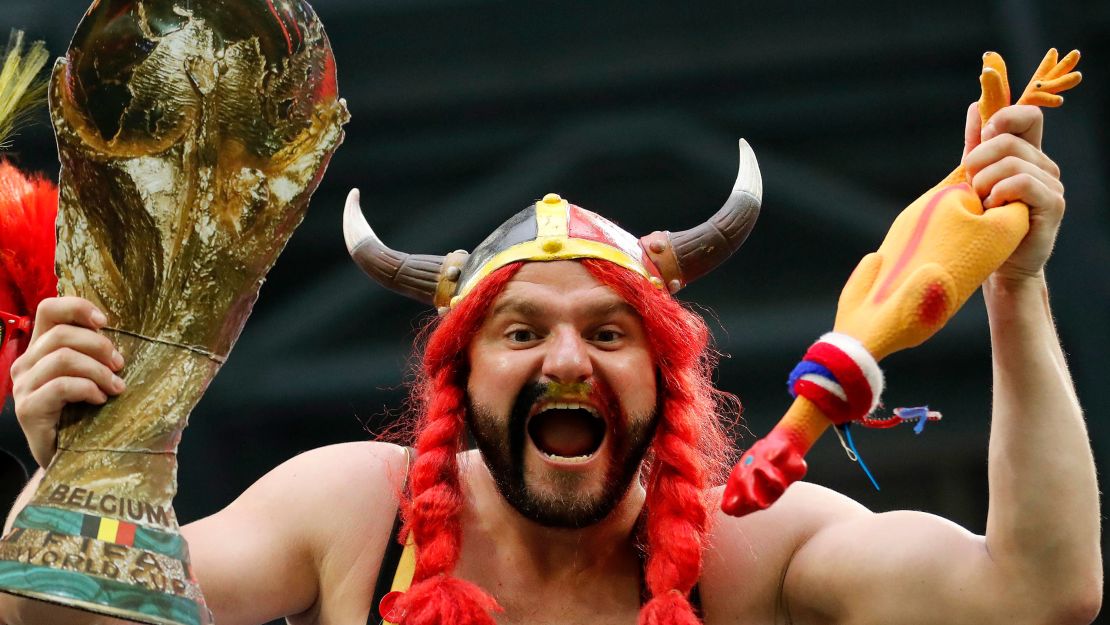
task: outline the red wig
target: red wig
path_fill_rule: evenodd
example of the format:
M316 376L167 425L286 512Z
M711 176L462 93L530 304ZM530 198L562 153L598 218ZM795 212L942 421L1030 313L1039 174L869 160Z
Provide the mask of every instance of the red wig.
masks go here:
M643 541L647 552L645 579L651 598L640 610L640 625L691 625L699 623L688 597L699 578L710 519L709 485L722 479L729 465L731 445L718 416L718 408L732 397L714 390L710 378L716 359L709 346L710 334L702 318L637 274L606 261L587 259L580 260L595 279L613 289L635 309L642 319L660 381L660 419L646 464L647 493ZM422 363L413 392L414 404L421 414L416 441L417 457L411 473L411 495L404 504L407 526L418 548L413 585L397 605L405 625L494 625L490 611L500 609L495 600L479 587L451 576L461 552L460 514L464 503L456 459L465 434L465 392L468 373L467 348L483 322L490 307L519 267L519 263L501 268L485 279L450 312L429 326Z

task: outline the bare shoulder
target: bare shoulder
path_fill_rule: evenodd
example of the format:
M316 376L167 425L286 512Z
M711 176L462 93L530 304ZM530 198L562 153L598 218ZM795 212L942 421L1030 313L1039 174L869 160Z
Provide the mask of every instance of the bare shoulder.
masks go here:
M268 619L291 614L303 615L293 622L345 622L364 617L370 603L365 588L372 588L390 535L409 463L405 448L377 442L356 442L323 447L302 453L268 472L223 511L182 528L191 546L195 572L206 590L211 608L227 622Z
M362 490L366 496L371 496L379 491L391 491L390 486L402 487L408 460L405 448L393 444L370 441L359 441L326 446L303 452L283 463L259 480L256 486L273 481L282 486L306 486L317 492L326 491L330 488L348 489L357 486L365 486Z
M783 584L795 556L810 538L826 527L847 520L872 514L865 507L851 499L832 490L806 482L798 482L791 486L775 504L767 509L738 518L729 516L716 509L710 540L706 553L700 587L707 623L750 621L782 623L787 621L783 599ZM712 501L718 502L722 488L712 492Z
M392 444L364 441L327 446L302 453L279 466L244 493L243 497L251 497L257 487L262 498L273 496L282 497L281 511L290 514L305 534L317 559L322 583L332 573L344 578L354 568L370 567L375 573L393 524L408 470L408 455L404 448Z
M362 620L371 600L367 590L374 588L386 546L389 541L409 467L409 457L405 448L386 443L358 442L330 446L307 452L292 460L292 471L307 489L304 496L312 498L312 519L305 519L305 523L328 517L327 522L320 524L314 536L320 582L319 599L313 609L319 622L347 622L353 612Z
M718 513L702 579L703 597L708 624L757 620L774 623L860 622L863 615L880 615L876 622L890 622L889 615L924 614L936 607L915 599L899 593L873 594L875 584L910 587L929 579L934 596L957 596L971 588L982 588L981 563L986 552L983 539L949 521L927 513L912 511L873 513L848 497L819 486L801 482L792 485L778 502L766 510L736 519ZM946 584L953 590L935 592Z
M294 517L306 514L317 516L319 511L328 510L330 522L355 521L340 513L345 511L358 512L368 507L376 509L392 505L395 510L398 495L403 487L408 461L405 449L393 444L365 441L331 445L304 452L286 461L265 475L243 493L228 509L240 506L269 506L288 507L287 512Z

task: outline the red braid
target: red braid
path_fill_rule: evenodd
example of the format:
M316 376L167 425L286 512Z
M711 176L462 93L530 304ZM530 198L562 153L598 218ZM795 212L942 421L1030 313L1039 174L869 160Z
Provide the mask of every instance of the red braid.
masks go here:
M423 365L412 394L421 415L416 444L417 456L410 473L411 495L405 503L406 531L411 531L417 547L414 583L397 605L406 625L495 625L489 611L501 609L492 597L475 585L452 576L461 550L460 515L463 503L457 460L465 427L466 349L483 322L490 305L518 269L519 263L502 268L487 277L456 307L432 327L425 344Z
M695 625L700 623L689 602L690 593L700 577L703 551L709 530L708 484L722 477L729 464L730 441L717 415L718 403L733 403L735 398L714 389L710 380L716 356L709 348L710 334L703 320L641 277L610 263L586 258L582 263L599 282L606 284L632 305L641 317L658 368L660 383L661 418L653 442L653 460L649 468L646 507L647 587L652 597L640 612L639 625Z

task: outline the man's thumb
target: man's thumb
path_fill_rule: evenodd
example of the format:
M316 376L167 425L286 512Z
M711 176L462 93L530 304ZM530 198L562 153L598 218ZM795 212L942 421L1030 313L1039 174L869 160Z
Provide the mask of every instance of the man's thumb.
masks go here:
M969 152L979 144L981 140L981 121L977 102L973 102L968 108L964 134L964 145L963 154L961 160L967 156Z

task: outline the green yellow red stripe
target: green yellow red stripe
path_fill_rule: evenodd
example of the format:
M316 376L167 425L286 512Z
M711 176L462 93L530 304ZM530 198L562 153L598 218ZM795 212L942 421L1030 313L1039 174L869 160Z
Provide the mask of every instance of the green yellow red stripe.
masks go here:
M118 520L63 509L44 506L28 506L21 511L13 525L18 528L43 530L63 534L87 537L146 550L179 560L187 560L187 545L179 533L161 531Z

